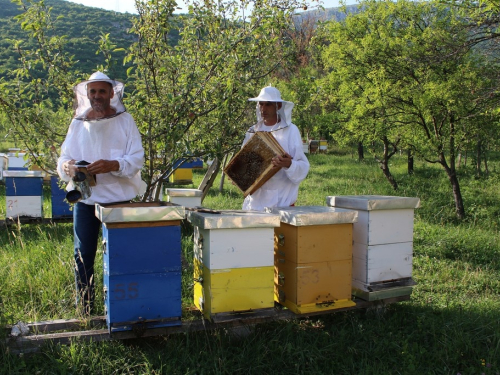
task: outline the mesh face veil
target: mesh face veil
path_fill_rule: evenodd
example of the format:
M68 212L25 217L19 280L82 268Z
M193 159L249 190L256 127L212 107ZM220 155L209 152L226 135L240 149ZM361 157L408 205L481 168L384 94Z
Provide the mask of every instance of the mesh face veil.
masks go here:
M264 122L259 109L259 102L272 102L276 103L277 109L278 118L281 124L277 130L287 127L291 124L292 120L291 121L292 110L294 106L293 102L286 101L281 98L280 91L276 88L271 86L267 86L262 89L257 97L248 99L248 101L252 101L256 102L256 114L258 123ZM282 103L281 108L278 108L278 103Z
M96 121L118 116L120 114L126 111L126 109L122 101L123 97L124 87L123 83L111 79L105 74L101 72L94 72L89 78L89 79L78 84L73 89L75 96L76 106L74 118L80 120L86 120L86 115L91 108L91 103L87 96L87 84L94 82L107 82L111 84L115 95L111 99L110 105L116 112L112 115L107 117L96 119L90 121Z

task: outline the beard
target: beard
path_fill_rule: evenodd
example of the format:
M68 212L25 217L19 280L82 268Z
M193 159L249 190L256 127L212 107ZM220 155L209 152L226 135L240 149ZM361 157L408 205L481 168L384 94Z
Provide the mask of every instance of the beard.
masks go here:
M109 103L107 103L102 99L93 99L95 100L90 100L90 102L92 109L96 112L105 112L109 107Z

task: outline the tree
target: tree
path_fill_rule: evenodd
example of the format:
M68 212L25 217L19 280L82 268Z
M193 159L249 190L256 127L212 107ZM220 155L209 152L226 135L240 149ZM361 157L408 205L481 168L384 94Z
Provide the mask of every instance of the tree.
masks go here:
M324 63L330 70L324 84L330 91L327 98L333 98L338 104L346 124L347 134L369 141L380 140L384 146L411 148L415 154L430 163L438 163L446 173L451 185L458 218L465 218L465 210L455 166L457 151L465 141L472 138L477 132L477 127L486 123L477 119L487 117L496 100L494 77L495 73L484 58L470 49L459 48L465 45L469 34L461 19L448 7L429 2L418 3L402 0L396 2L371 0L361 3L363 12L347 17L343 23L330 23L325 30L329 44L323 55ZM382 170L387 163L385 151L382 160Z

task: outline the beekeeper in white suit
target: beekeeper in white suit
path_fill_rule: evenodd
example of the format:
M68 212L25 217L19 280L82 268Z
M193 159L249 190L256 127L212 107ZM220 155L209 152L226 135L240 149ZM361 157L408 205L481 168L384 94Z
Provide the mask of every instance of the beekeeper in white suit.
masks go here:
M257 103L256 109L257 123L247 131L243 145L258 131L270 132L285 151L285 155L277 155L272 160L273 166L282 168L276 174L252 194L246 197L243 204L243 210L253 210L264 211L265 207L285 207L294 205L298 196L299 183L307 176L309 169L309 163L303 151L300 131L291 121L291 116L294 103L282 100L280 92L276 87L268 86L261 90L259 96L248 100Z
M77 303L85 314L93 314L94 288L94 261L96 256L98 236L101 223L95 215L95 203L105 204L129 201L144 192L145 184L141 179L141 171L144 161L144 152L139 131L132 116L126 112L122 99L124 87L122 83L111 79L101 72L95 72L89 79L78 84L74 88L77 108L61 150L57 170L61 179L70 183L77 170L76 162L81 161L88 161L87 171L96 177L96 185L92 188L91 195L75 204L73 209L74 235L75 278L77 290Z

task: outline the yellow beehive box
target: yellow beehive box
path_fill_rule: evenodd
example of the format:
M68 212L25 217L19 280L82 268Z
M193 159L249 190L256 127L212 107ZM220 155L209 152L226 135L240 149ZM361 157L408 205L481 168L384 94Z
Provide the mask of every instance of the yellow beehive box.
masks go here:
M211 319L213 315L218 313L251 311L274 307L274 294L273 287L274 267L270 266L266 267L258 267L210 270L195 258L194 261L194 276L195 280L194 293L194 304L201 311L207 319Z
M192 183L193 176L192 169L188 168L177 168L170 177L170 182L175 183L185 184L189 184Z
M351 298L352 264L352 223L357 220L357 212L352 210L338 209L333 210L328 207L308 206L306 207L281 207L268 209L269 212L280 214L281 226L275 229L275 297L276 301L298 314L303 314L318 311L350 307L355 305Z

